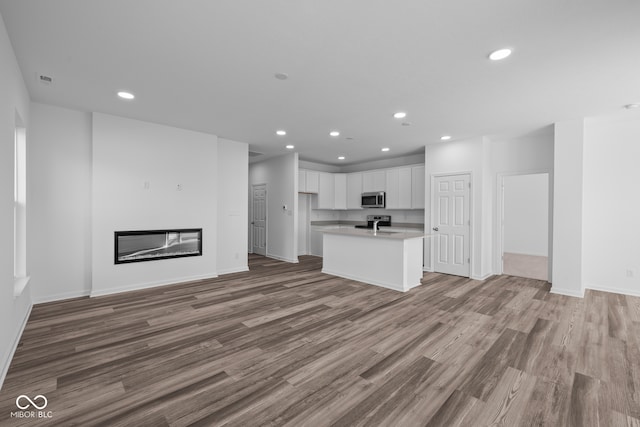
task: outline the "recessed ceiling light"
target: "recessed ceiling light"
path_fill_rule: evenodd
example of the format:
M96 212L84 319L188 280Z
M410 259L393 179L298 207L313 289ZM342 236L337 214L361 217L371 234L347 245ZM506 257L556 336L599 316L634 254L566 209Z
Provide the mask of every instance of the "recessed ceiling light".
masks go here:
M132 93L124 91L121 91L117 93L118 96L123 99L130 100L134 99L135 97Z
M631 103L633 104L628 104L624 106L627 109L633 109L640 108L640 104L638 103Z
M289 149L293 149L295 148L294 145L286 145L286 148Z
M338 131L331 131L329 134L330 136L335 137L339 136L340 134L340 132Z
M445 135L440 138L442 141L446 141L451 139L452 137L449 135Z
M405 113L407 112L398 112L394 113L393 117L398 119L405 118L407 114Z
M284 80L288 79L288 74L284 73L278 73L274 74L275 78L280 80Z
M284 136L288 133L284 130L278 130L277 129L276 134L280 136Z
M508 48L504 48L492 52L489 56L489 60L490 59L495 61L504 59L511 55L512 51L512 50Z
M383 148L380 150L383 152L388 152L390 149L387 147Z
M338 160L345 160L345 156L340 156L339 155Z

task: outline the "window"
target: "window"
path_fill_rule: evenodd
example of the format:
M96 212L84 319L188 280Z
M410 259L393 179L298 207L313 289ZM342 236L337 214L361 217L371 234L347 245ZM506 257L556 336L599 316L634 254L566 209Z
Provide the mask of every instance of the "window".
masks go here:
M14 296L20 295L28 282L26 259L26 150L26 129L20 125L21 123L19 117L16 117L17 124L15 129L14 158Z

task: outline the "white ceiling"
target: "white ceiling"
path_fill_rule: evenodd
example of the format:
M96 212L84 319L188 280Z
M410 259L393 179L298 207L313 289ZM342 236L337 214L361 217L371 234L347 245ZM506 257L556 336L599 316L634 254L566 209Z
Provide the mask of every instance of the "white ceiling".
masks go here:
M250 143L250 150L272 155L286 153L285 144L294 144L302 159L332 164L348 164L419 152L425 144L440 143L440 135L452 134L453 140L484 135L515 135L530 132L560 120L610 113L629 103L640 102L640 0L307 0L0 0L0 10L33 101L88 111L96 111L216 134L222 137ZM513 56L501 62L490 62L486 55L500 47L513 47ZM124 102L114 95L123 88L136 94L135 101ZM51 85L43 85L36 78L37 73L54 77ZM409 113L405 120L393 119L392 114L400 110ZM332 128L342 131L338 139L327 136ZM288 73L288 80L274 79L274 73ZM289 133L283 138L274 134L281 127ZM389 153L381 153L381 147L391 147Z

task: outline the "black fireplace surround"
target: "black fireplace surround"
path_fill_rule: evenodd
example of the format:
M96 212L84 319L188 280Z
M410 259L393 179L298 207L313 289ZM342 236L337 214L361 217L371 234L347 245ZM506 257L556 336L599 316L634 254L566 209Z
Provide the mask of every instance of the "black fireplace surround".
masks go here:
M114 232L114 263L118 264L158 260L202 255L202 228L197 229L176 229L154 230L120 231Z

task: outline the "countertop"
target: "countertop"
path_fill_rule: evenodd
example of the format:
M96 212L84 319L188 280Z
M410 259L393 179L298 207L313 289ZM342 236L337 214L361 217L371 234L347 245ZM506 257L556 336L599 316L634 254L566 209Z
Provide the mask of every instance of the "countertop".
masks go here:
M380 239L402 240L422 238L429 236L420 231L412 232L399 232L380 230L375 233L372 229L348 228L328 228L321 231L324 233L329 234L358 237L364 237Z

